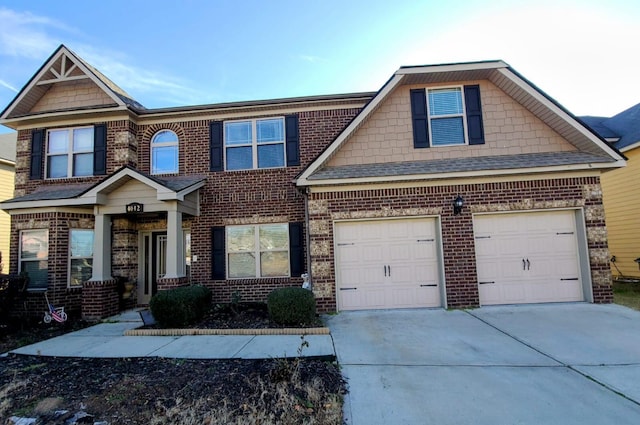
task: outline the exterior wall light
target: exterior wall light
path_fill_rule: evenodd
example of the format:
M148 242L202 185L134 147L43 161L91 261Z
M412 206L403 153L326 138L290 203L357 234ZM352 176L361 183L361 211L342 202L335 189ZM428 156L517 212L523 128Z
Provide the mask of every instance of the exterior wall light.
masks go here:
M453 202L453 209L454 215L457 215L461 213L464 203L464 199L459 195L458 195Z

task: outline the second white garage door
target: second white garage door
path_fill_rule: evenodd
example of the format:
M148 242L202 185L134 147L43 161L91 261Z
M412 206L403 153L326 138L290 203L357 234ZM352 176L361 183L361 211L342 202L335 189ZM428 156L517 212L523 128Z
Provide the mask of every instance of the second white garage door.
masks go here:
M474 228L480 305L555 302L584 301L584 297L579 265L578 242L576 231L575 211L556 211L550 212L512 213L474 216Z
M419 219L395 219L336 223L335 227L336 273L338 310L428 307L441 306L436 225L434 218L421 218Z

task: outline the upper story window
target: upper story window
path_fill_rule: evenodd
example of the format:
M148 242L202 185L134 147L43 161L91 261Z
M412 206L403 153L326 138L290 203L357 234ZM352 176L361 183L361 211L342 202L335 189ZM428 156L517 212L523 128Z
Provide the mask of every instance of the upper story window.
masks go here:
M151 174L164 174L179 173L179 141L177 135L173 131L167 130L161 130L153 136L151 143Z
M285 141L284 118L269 118L240 121L224 122L225 170L234 170L285 167Z
M47 134L47 152L46 174L47 178L59 178L89 176L93 175L94 171L94 127L82 127L76 128L49 130Z
M482 107L480 96L480 85L470 85L446 87L410 89L411 116L414 148L418 149L441 146L464 145L480 145L485 144Z
M461 87L428 89L428 109L430 125L430 131L431 141L433 146L453 145L462 145L466 144L465 131L466 127L462 91Z

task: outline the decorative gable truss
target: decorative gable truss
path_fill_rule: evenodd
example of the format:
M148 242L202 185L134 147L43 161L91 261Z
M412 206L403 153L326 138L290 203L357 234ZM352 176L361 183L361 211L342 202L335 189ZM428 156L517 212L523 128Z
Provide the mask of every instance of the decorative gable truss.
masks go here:
M12 119L18 119L27 115L36 115L62 113L83 108L87 109L118 110L133 108L142 109L143 107L132 99L129 95L63 45L61 45L44 64L7 107L0 116L5 122L10 123Z

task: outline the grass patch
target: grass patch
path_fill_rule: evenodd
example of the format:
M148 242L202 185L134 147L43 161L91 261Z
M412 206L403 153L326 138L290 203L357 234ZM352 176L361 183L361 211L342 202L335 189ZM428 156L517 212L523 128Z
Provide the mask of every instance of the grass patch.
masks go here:
M640 282L628 282L614 281L612 286L613 290L614 303L621 305L640 311Z

